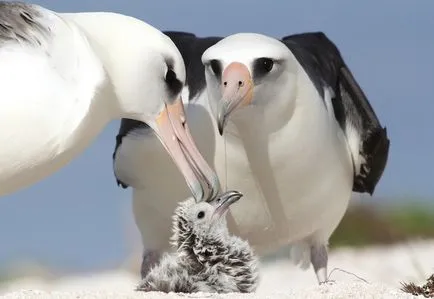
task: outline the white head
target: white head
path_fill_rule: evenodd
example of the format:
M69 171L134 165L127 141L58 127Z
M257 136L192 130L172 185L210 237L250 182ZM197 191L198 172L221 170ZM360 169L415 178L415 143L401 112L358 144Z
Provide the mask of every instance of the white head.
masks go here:
M196 203L194 199L190 198L180 203L176 209L173 218L173 231L172 242L179 250L186 246L191 246L190 242L194 242L195 239L218 238L227 236L228 232L226 220L225 216L230 206L241 198L242 194L236 191L228 191L208 202L202 202Z
M153 129L183 174L196 200L213 198L219 190L219 182L216 174L209 166L197 149L188 129L181 97L181 92L186 80L186 74L184 62L180 53L174 43L165 35L155 28L135 18L113 13L88 13L84 14L73 14L72 18L89 34L91 44L102 61L110 80L114 95L114 118L129 118L145 122Z
M211 107L218 123L218 127L221 135L228 120L242 119L243 115L242 111L252 107L259 108L267 119L275 119L279 113L294 102L297 86L297 77L299 70L299 64L289 49L279 40L261 34L245 33L239 33L227 37L205 51L202 57L202 61L205 67L208 95Z

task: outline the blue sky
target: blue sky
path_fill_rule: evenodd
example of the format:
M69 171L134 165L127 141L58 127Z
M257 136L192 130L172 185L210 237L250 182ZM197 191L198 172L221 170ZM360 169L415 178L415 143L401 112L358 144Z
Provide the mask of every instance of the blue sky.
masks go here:
M375 194L381 198L386 197L403 198L409 196L422 198L428 201L433 198L434 158L434 58L433 19L434 4L433 0L405 1L394 0L384 1L282 1L232 0L206 1L201 0L171 1L162 0L156 1L131 0L127 1L91 1L79 0L69 1L54 0L33 2L60 12L97 11L112 11L127 14L142 19L162 30L181 30L193 32L199 35L226 35L239 32L256 32L278 37L294 33L320 30L325 32L339 47L347 63L367 95L383 124L387 126L391 141L391 147L388 166ZM93 270L121 263L131 249L132 244L130 231L133 224L131 211L130 190L125 191L116 186L112 171L111 156L119 122L110 124L87 150L69 165L54 175L35 185L0 200L0 270L12 260L35 259L57 267L73 270Z

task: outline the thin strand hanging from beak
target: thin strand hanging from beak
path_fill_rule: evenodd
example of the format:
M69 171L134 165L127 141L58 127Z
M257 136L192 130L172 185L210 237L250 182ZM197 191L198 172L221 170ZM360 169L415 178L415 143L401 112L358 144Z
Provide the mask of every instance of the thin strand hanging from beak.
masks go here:
M227 144L226 140L227 142L226 134L224 134L223 139L224 137L224 142L225 158L225 190L223 191L227 192L228 186L228 182L227 184L228 179L228 175L227 162Z

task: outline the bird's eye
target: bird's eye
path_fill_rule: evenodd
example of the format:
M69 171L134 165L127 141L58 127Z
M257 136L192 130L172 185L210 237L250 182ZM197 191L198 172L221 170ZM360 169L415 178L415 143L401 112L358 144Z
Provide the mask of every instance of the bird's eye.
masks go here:
M215 75L215 76L219 77L221 74L221 66L219 61L214 59L210 61L210 65L212 70Z
M172 69L168 69L168 71L167 71L165 79L168 84L170 84L176 80L177 78L176 74Z
M172 94L178 94L182 89L182 84L180 80L177 77L176 73L170 68L168 68L165 78L165 81L169 90Z
M255 61L254 66L254 70L255 76L262 76L272 71L274 65L274 61L272 59L268 58L259 58Z
M264 58L260 59L260 64L261 64L264 71L269 72L271 71L274 65L274 64L273 60L272 60L268 58Z
M197 216L198 219L202 219L205 215L205 212L204 211L200 211Z

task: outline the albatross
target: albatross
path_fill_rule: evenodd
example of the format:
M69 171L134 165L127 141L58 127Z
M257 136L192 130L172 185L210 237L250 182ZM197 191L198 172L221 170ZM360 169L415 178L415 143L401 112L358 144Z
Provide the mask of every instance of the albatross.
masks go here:
M226 215L228 208L243 196L237 191L228 191L208 202L196 202L191 197L179 204L174 213L171 242L173 249L170 253L165 253L157 266L153 267L146 277L142 280L136 290L149 292L151 291L185 293L207 292L212 293L232 293L239 292L244 293L255 292L259 282L258 260L247 242L228 233L226 219Z
M137 19L120 14L104 12L82 13L57 13L36 5L17 2L0 2L0 71L1 93L0 100L0 196L6 195L31 185L43 179L65 165L82 152L111 120L125 117L142 121L152 128L177 165L196 199L200 200L212 197L219 188L218 178L199 153L189 132L180 96L185 80L185 65L178 49L170 39L159 30Z
M305 269L312 265L319 284L328 283L328 240L344 215L353 192L373 194L386 166L390 144L386 128L382 126L367 98L346 64L335 44L322 32L312 32L290 35L279 40L268 36L252 33L241 33L222 38L200 38L190 33L166 32L175 43L186 61L187 83L182 94L189 99L186 111L193 136L205 158L216 170L223 187L240 191L246 199L230 209L228 223L230 231L247 240L260 255L274 251L284 245L290 245L292 260ZM168 245L170 211L185 188L176 181L180 179L169 164L161 164L165 155L151 130L142 124L123 119L114 156L115 175L122 187L132 186L135 219L141 233L145 250L142 265L142 275ZM153 162L166 168L158 170L171 182L173 188L157 194L159 183L142 169L149 161L140 161L140 157L151 156L150 150L154 151ZM144 142L155 146L143 146Z

